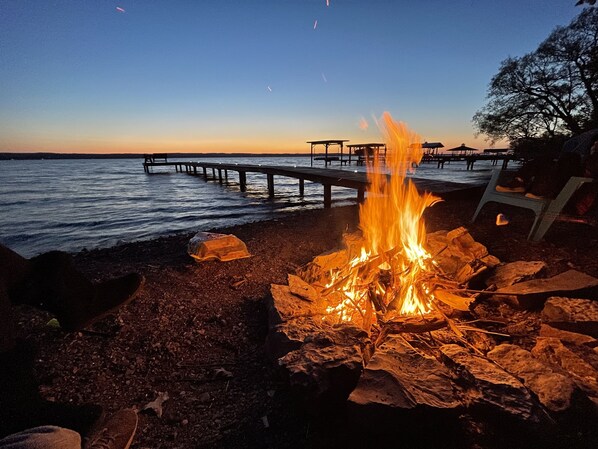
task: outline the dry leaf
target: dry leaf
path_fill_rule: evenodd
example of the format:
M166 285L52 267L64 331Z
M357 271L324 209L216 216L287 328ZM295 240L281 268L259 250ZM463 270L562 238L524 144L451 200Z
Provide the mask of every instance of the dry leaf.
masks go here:
M153 401L150 402L143 407L141 411L151 411L155 413L160 419L163 412L162 404L166 402L169 398L168 392L159 392L157 398Z
M217 377L226 378L231 378L233 377L233 373L221 367L222 368L215 369L214 372L214 377L219 378Z

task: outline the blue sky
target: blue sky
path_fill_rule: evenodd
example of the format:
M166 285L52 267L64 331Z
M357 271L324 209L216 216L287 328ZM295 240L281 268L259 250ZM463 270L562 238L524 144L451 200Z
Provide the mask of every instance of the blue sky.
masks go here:
M309 151L306 140L349 139L354 143L381 140L373 119L386 111L407 124L426 141L442 141L448 148L462 143L479 148L489 147L482 137L475 139L471 118L484 103L488 83L505 57L522 55L535 49L557 25L567 25L581 10L573 0L439 0L417 1L387 0L328 0L278 0L122 0L0 0L0 151L117 152L167 151L284 152ZM358 126L363 118L371 125L365 131Z

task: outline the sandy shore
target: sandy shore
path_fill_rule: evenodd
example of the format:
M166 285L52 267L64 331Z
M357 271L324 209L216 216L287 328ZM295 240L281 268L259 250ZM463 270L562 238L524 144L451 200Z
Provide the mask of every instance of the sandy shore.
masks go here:
M139 272L146 277L144 288L135 301L123 309L117 317L107 318L85 333L68 334L44 325L51 316L23 308L19 314L22 335L35 342L41 351L35 361L43 395L51 400L77 403L94 402L113 412L122 407L141 408L163 392L169 393L162 417L142 414L134 448L269 447L342 447L348 442L341 417L315 418L300 407L277 370L266 358L263 348L267 325L264 303L271 283L286 283L286 275L318 254L337 246L344 231L357 229L357 206L303 212L277 220L234 227L220 231L235 234L247 244L251 258L224 263L216 262L195 263L186 253L186 244L192 234L170 237L77 254L76 260L82 270L97 280L132 271ZM476 240L487 246L491 254L506 262L521 260L544 260L548 265L548 275L554 275L572 267L598 277L598 236L595 228L583 224L556 223L542 243L530 243L525 238L532 221L532 212L488 204L476 225L468 226L477 202L475 198L446 201L428 210L425 218L429 231L467 226ZM511 218L509 226L496 227L493 221L499 211Z

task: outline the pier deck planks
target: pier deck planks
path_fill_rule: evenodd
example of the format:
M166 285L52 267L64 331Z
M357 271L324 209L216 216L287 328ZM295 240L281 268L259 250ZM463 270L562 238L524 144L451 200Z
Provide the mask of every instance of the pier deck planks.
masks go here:
M324 203L326 208L331 206L331 186L351 188L357 190L357 198L361 201L369 184L366 173L327 168L321 168L286 166L273 166L229 163L199 162L168 162L166 163L144 163L144 170L149 173L152 166L158 166L171 165L176 167L178 172L184 170L189 174L201 175L208 180L207 171L212 171L212 177L218 179L222 182L224 171L224 178L228 178L228 171L235 171L239 173L239 181L241 192L246 190L246 172L261 173L267 175L269 196L274 196L274 176L283 176L298 179L300 183L300 191L303 192L303 184L305 180L324 185ZM477 186L470 184L440 181L414 177L410 178L420 191L428 191L438 195L468 189Z

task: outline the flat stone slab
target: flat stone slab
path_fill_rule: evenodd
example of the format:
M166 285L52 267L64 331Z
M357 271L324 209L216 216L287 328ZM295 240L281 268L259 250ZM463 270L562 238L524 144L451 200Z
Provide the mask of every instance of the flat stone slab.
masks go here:
M498 289L510 286L521 281L525 281L533 278L543 271L546 267L545 263L541 261L517 261L496 266L493 273L485 282L486 286L489 287L493 285Z
M542 279L535 279L518 283L504 288L497 289L493 294L506 295L517 295L521 306L532 306L534 302L525 301L526 297L544 299L551 296L556 296L566 294L583 293L592 291L598 287L598 279L584 273L574 270L570 270L550 278Z
M269 333L266 342L266 347L270 355L275 359L279 359L291 351L299 349L304 343L311 342L318 342L323 345L327 345L336 344L345 346L358 344L364 349L369 343L369 338L367 333L363 330L350 324L331 325L318 318L308 317L302 317L274 326Z
M505 413L524 421L538 421L536 406L532 397L527 389L519 380L484 357L473 354L461 346L454 344L450 344L440 347L443 361L449 368L457 373L459 377L466 385L460 384L464 389L464 398L468 406L482 406L498 413Z
M314 302L321 298L317 290L312 286L303 280L299 277L288 273L288 283L291 293L307 301Z
M594 348L598 346L598 340L588 335L564 330L543 323L540 328L539 335L541 337L548 337L557 338L563 342L575 345L582 345Z
M325 311L326 302L322 300L309 301L301 298L300 296L293 294L290 287L283 285L271 284L271 296L266 298L266 303L268 314L270 327L280 324L289 320L304 317L310 317L318 315L323 315Z
M541 318L543 322L557 328L572 332L582 333L594 337L598 337L598 301L577 298L555 297L550 297L545 304L541 314Z
M577 389L573 381L568 377L559 373L533 356L530 352L518 346L510 344L501 344L488 353L488 357L504 369L522 381L525 386L535 393L543 406L551 412L558 413L566 412L571 409Z
M416 409L421 409L441 411L454 410L462 406L456 394L456 387L452 380L450 371L433 357L421 354L405 344L401 338L390 336L384 343L379 346L366 367L355 389L348 398L351 406L367 408L372 407L385 409L390 413L397 410L404 411Z

